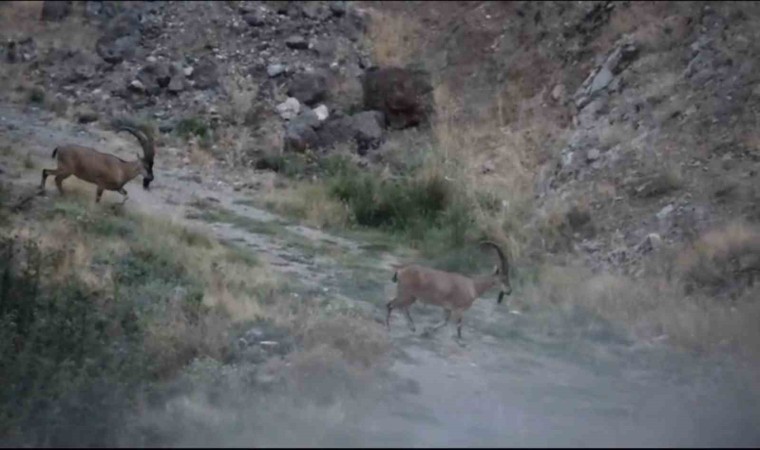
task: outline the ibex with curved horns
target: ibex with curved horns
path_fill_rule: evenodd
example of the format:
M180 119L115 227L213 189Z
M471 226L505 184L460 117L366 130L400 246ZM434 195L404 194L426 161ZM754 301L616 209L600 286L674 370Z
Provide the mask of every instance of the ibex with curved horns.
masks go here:
M149 184L154 178L152 169L155 150L153 140L140 130L128 126L120 125L117 131L127 131L138 139L143 149L143 156L137 155L138 159L134 161L125 161L113 155L100 152L92 148L76 145L66 145L55 148L51 157L57 157L58 169L42 169L41 191L44 192L46 179L49 175L54 175L57 188L63 195L62 181L72 175L80 179L97 185L96 202L99 202L104 190L116 191L124 195L123 204L129 196L123 186L137 176L143 175L143 188L149 190Z
M481 245L492 246L498 254L500 265L495 266L493 273L489 275L477 277L470 277L455 273L438 270L414 264L403 266L397 266L392 280L397 283L397 295L387 305L386 327L390 329L390 318L393 308L399 308L403 310L412 331L415 331L414 323L409 312L409 307L418 299L423 302L444 307L445 317L443 321L427 330L427 334L446 325L453 316L457 324L457 337L461 339L462 314L468 310L476 299L495 285L501 284L501 290L498 297L497 303L501 303L505 294L510 295L512 290L509 279L509 266L506 258L500 247L493 242L485 241Z

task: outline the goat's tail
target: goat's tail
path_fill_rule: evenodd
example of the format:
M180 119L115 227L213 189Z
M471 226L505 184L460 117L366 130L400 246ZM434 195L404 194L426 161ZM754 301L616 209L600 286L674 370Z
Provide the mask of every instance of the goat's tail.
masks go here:
M392 280L393 282L397 282L398 278L397 276L397 272L394 272L394 274Z
M58 147L56 147L53 151L51 157L51 158L55 158L58 151Z

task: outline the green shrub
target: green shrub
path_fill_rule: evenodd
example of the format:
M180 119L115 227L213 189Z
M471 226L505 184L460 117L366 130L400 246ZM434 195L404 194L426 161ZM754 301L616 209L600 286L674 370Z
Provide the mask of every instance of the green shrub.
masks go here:
M209 134L209 127L202 120L192 117L181 120L177 125L176 130L179 136L186 138L192 135L202 138L206 138Z
M417 178L406 178L394 180L381 180L377 175L339 166L329 184L329 194L348 205L354 222L359 226L377 228L392 232L399 232L406 236L413 244L421 244L423 248L462 246L465 243L468 231L472 229L474 223L469 206L461 193L457 193L441 175L423 179Z

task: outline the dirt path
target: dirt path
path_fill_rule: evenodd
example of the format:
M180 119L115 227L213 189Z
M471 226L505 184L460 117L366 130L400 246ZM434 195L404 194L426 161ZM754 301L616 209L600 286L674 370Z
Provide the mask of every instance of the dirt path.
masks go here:
M284 434L265 445L460 446L757 446L760 442L760 409L756 395L732 369L706 362L699 362L661 348L645 348L609 339L566 342L539 331L546 325L531 314L516 315L495 304L495 292L478 301L465 317L465 347L457 345L452 338L454 327L445 328L432 338L419 337L419 329L438 321L442 312L419 305L411 310L418 325L418 335L411 335L401 314L394 314L391 335L398 355L391 371L397 382L383 400L334 422L322 441L305 441L297 434ZM207 230L221 240L252 249L277 270L299 282L306 291L355 302L382 319L384 302L393 294L390 265L395 255L365 250L358 242L292 224L280 217L240 203L243 196L227 184L204 180L199 184L186 167L165 168L159 152L152 191L146 192L135 182L127 186L130 196L125 208L186 220L190 225ZM40 166L52 167L50 153L56 144L67 142L101 146L103 150L118 153L118 148L135 149L131 136L115 135L89 127L49 120L43 113L0 106L0 144L10 143L18 154L30 153ZM237 220L211 222L192 216L204 212L197 207L199 199ZM31 192L39 181L39 173L26 171L16 181L27 184ZM120 202L119 194L105 193L103 203ZM58 195L50 181L47 195ZM0 166L4 178L13 171Z

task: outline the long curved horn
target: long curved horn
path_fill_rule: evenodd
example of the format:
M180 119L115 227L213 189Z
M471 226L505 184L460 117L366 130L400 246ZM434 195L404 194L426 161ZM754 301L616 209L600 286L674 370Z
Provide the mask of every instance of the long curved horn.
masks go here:
M145 160L149 162L152 165L154 158L155 151L154 146L152 139L147 136L143 131L124 125L119 126L117 131L126 131L135 136L138 140L140 144L143 149L144 155Z
M503 277L508 275L509 266L507 259L501 248L493 242L489 241L483 241L480 245L491 246L495 249L498 254L500 260L502 272Z

